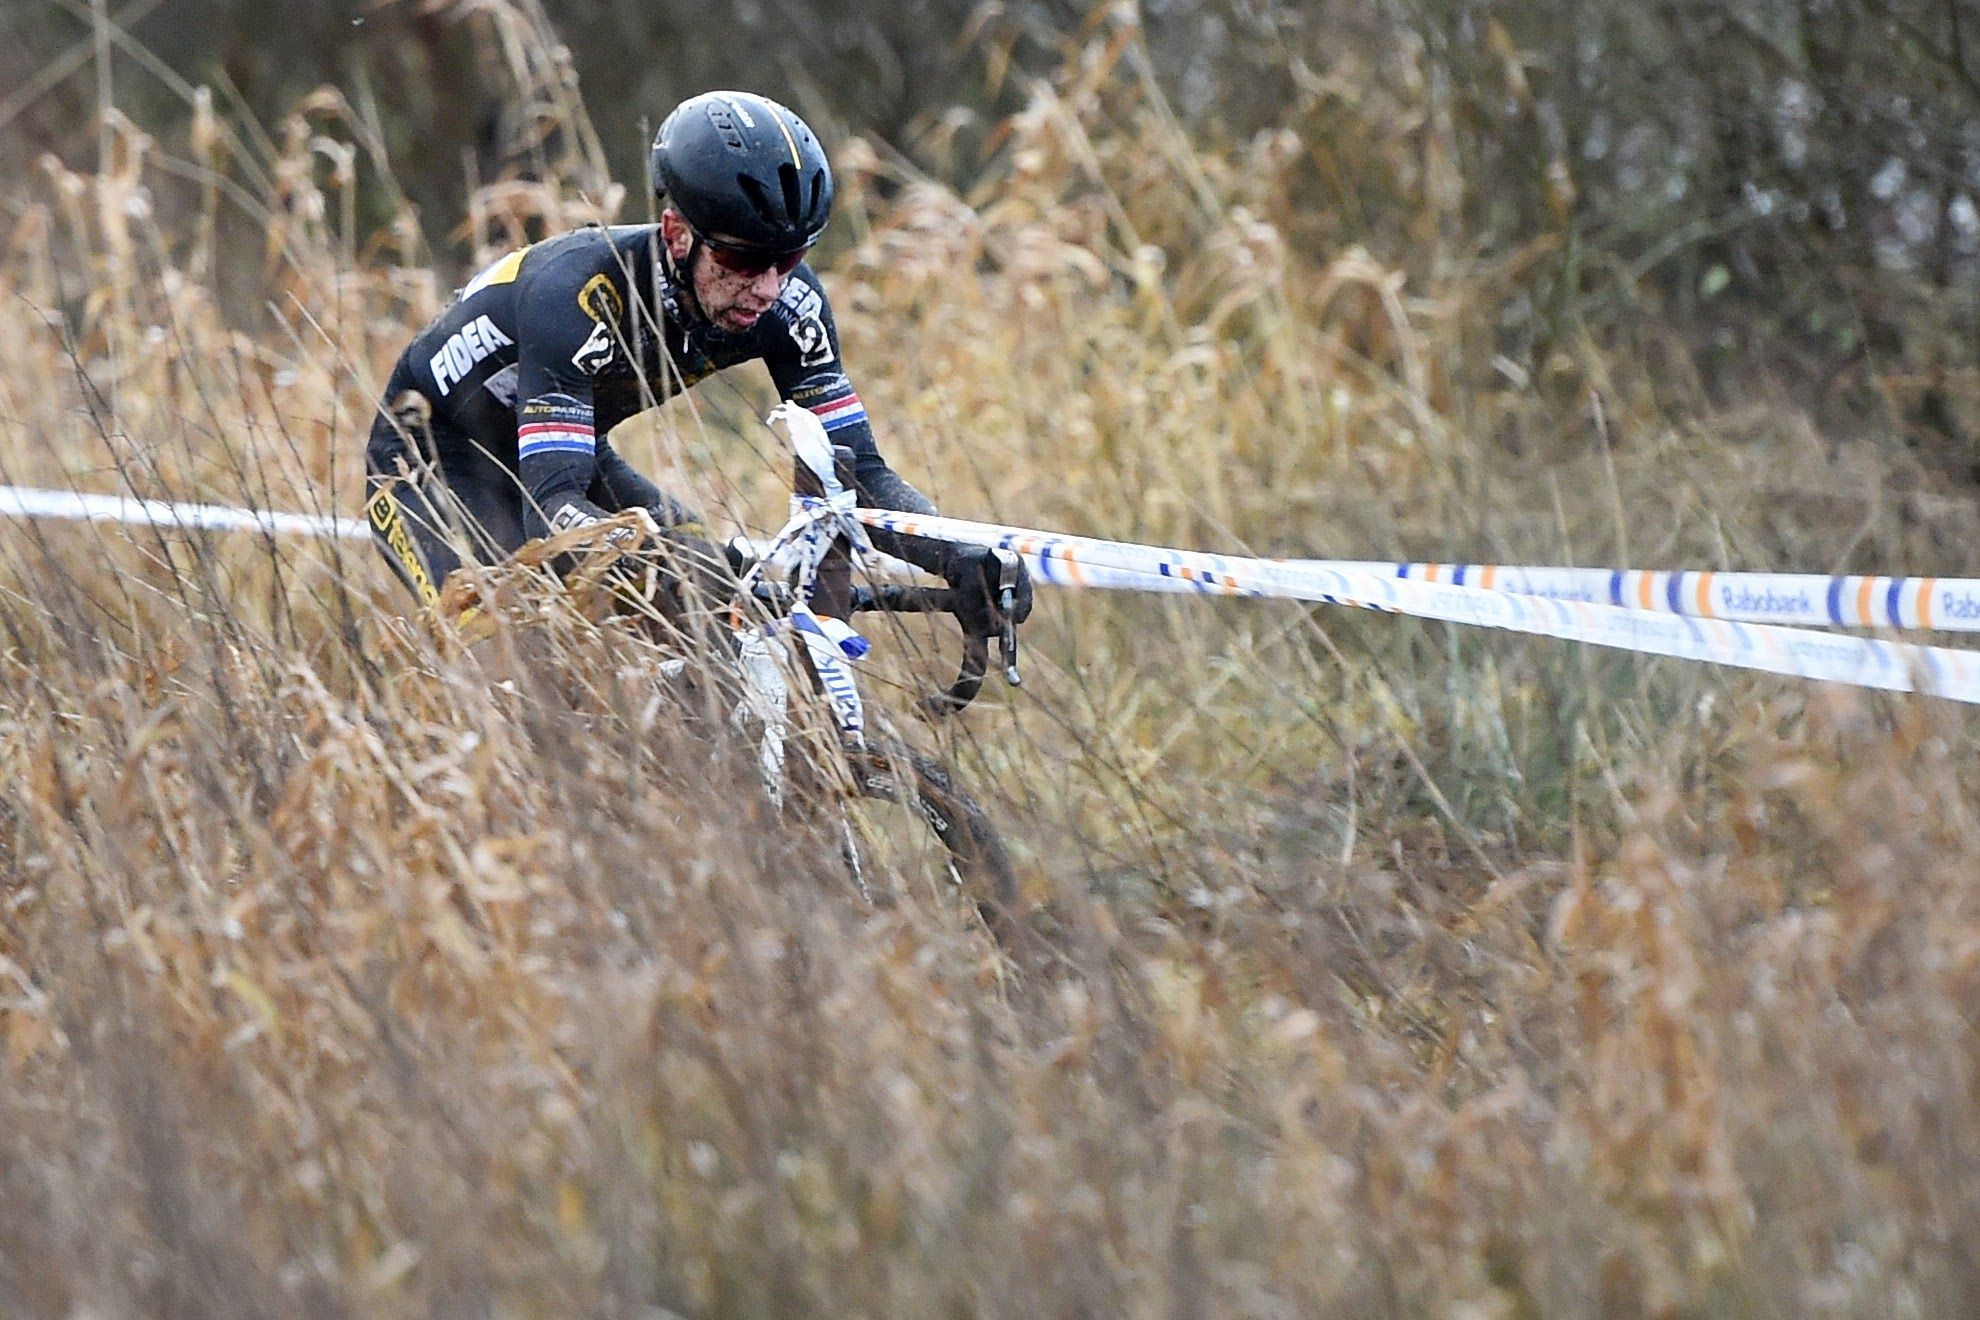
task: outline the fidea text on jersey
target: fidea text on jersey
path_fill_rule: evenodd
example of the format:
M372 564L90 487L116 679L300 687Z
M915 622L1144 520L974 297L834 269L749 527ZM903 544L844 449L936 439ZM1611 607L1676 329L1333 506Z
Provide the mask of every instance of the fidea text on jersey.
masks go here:
M449 395L452 387L467 377L478 364L504 347L513 347L514 341L497 327L488 315L482 315L467 323L454 333L430 359L429 364L437 389L442 396Z

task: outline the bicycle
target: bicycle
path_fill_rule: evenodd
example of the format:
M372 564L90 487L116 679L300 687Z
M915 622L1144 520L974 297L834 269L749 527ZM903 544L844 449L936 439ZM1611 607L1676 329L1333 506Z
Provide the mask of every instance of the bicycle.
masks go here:
M701 572L627 548L654 527L639 510L533 542L508 563L528 571L582 553L564 577L564 590L581 615L631 617L648 637L678 651L714 641L734 673L721 675L728 725L754 734L758 774L770 803L780 813L796 798L838 811L843 860L861 897L873 902L847 798L898 803L930 829L946 855L948 874L1002 946L1015 950L1021 931L1018 881L1007 850L990 819L939 758L914 749L893 731L874 728L853 667L869 648L850 622L860 612L957 614L954 589L898 584L856 585L854 556L874 549L854 515L855 498L842 456L812 413L788 402L772 412L767 422L786 431L793 456L791 517L766 546L736 536L727 544L727 572ZM800 764L795 790L788 750L794 725L792 678L824 698L837 743L828 756ZM917 704L930 722L954 717L976 698L989 671L990 638L966 634L956 680ZM1017 628L1008 621L1020 561L1000 549L998 593L1007 622L997 643L1006 682L1019 685ZM442 592L442 608L460 622L493 602L487 579L456 574ZM690 685L700 672L689 654L676 654L656 665L657 685ZM728 635L710 639L710 629L684 625L687 598L698 594ZM628 562L644 585L626 593Z
M802 644L795 650L815 692L824 695L832 709L853 788L861 797L899 802L928 825L947 852L951 878L972 898L990 931L1009 944L1018 914L1018 885L1009 855L987 815L938 758L913 749L895 734L871 730L853 666L869 649L850 622L862 612L958 614L955 589L893 584L855 585L855 553L874 553L863 526L852 514L855 498L847 471L848 451L833 448L821 423L807 410L786 402L771 413L769 423L784 426L794 454L791 518L765 550L731 541L732 558L741 564L740 580L752 601L772 614L769 625L740 631L739 669L768 678L758 646L776 635L780 618ZM989 638L966 633L956 680L918 703L922 714L933 722L957 715L977 697L989 669ZM1017 626L1009 621L1019 562L1010 552L998 550L1000 607L1006 621L998 641L1003 672L1010 685L1019 686ZM856 885L867 894L854 835L847 821L844 848ZM775 801L782 788L767 771L765 788ZM786 574L782 584L767 580L777 566Z

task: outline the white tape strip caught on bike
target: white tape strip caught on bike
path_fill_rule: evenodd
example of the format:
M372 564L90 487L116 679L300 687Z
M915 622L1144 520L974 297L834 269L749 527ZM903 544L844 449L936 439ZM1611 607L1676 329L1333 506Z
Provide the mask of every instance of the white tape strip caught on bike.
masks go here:
M1917 646L1774 625L1661 614L1583 601L1524 595L1476 586L1426 582L1305 562L1264 560L1194 553L937 517L862 508L857 515L871 527L1000 547L1020 553L1038 581L1095 587L1279 597L1350 605L1785 675L1895 691L1917 691L1964 702L1980 703L1980 652Z

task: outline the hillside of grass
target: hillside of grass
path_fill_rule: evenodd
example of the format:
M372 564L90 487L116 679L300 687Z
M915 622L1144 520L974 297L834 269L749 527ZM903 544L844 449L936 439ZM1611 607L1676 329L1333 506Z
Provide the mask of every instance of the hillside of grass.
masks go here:
M1008 836L1047 957L1007 958L898 816L865 819L878 906L853 891L826 807L772 813L735 748L653 698L652 651L538 601L477 650L419 617L369 544L16 520L0 530L0 1302L7 1315L460 1314L1961 1314L1980 1295L1980 728L1967 710L1289 602L1040 591L1021 692L994 683L957 728L926 729L908 708L953 666L954 637L925 621L876 626L869 692L892 722L950 758ZM956 515L1202 549L1348 557L1972 574L1980 506L1926 451L1839 430L1782 368L1727 389L1659 316L1557 321L1539 360L1513 361L1498 330L1532 302L1545 246L1497 247L1465 234L1437 117L1325 87L1294 127L1211 145L1186 132L1151 78L1131 10L1100 13L955 177L858 136L833 142L842 200L822 265L857 383L893 464ZM483 185L437 271L414 216L366 228L356 199L391 192L392 163L344 95L328 88L260 127L192 98L184 130L108 118L99 151L6 182L0 288L0 482L358 516L363 442L380 381L459 271L573 223L644 218L639 190L602 187L580 98L537 54L549 41L515 42L512 92L559 127L536 171ZM784 514L766 382L741 370L624 427L620 450L723 523L763 531ZM1409 272L1328 235L1311 205L1316 170L1421 203Z

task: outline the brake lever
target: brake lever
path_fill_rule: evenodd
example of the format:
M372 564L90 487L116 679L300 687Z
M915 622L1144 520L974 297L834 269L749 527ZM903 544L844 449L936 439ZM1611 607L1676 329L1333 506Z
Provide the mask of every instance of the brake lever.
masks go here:
M999 564L998 601L1003 623L999 639L1000 655L1007 683L1011 686L1021 686L1022 680L1018 665L1019 648L1016 622L1014 616L1015 592L1023 566L1021 558L1009 549L998 548L993 551Z

